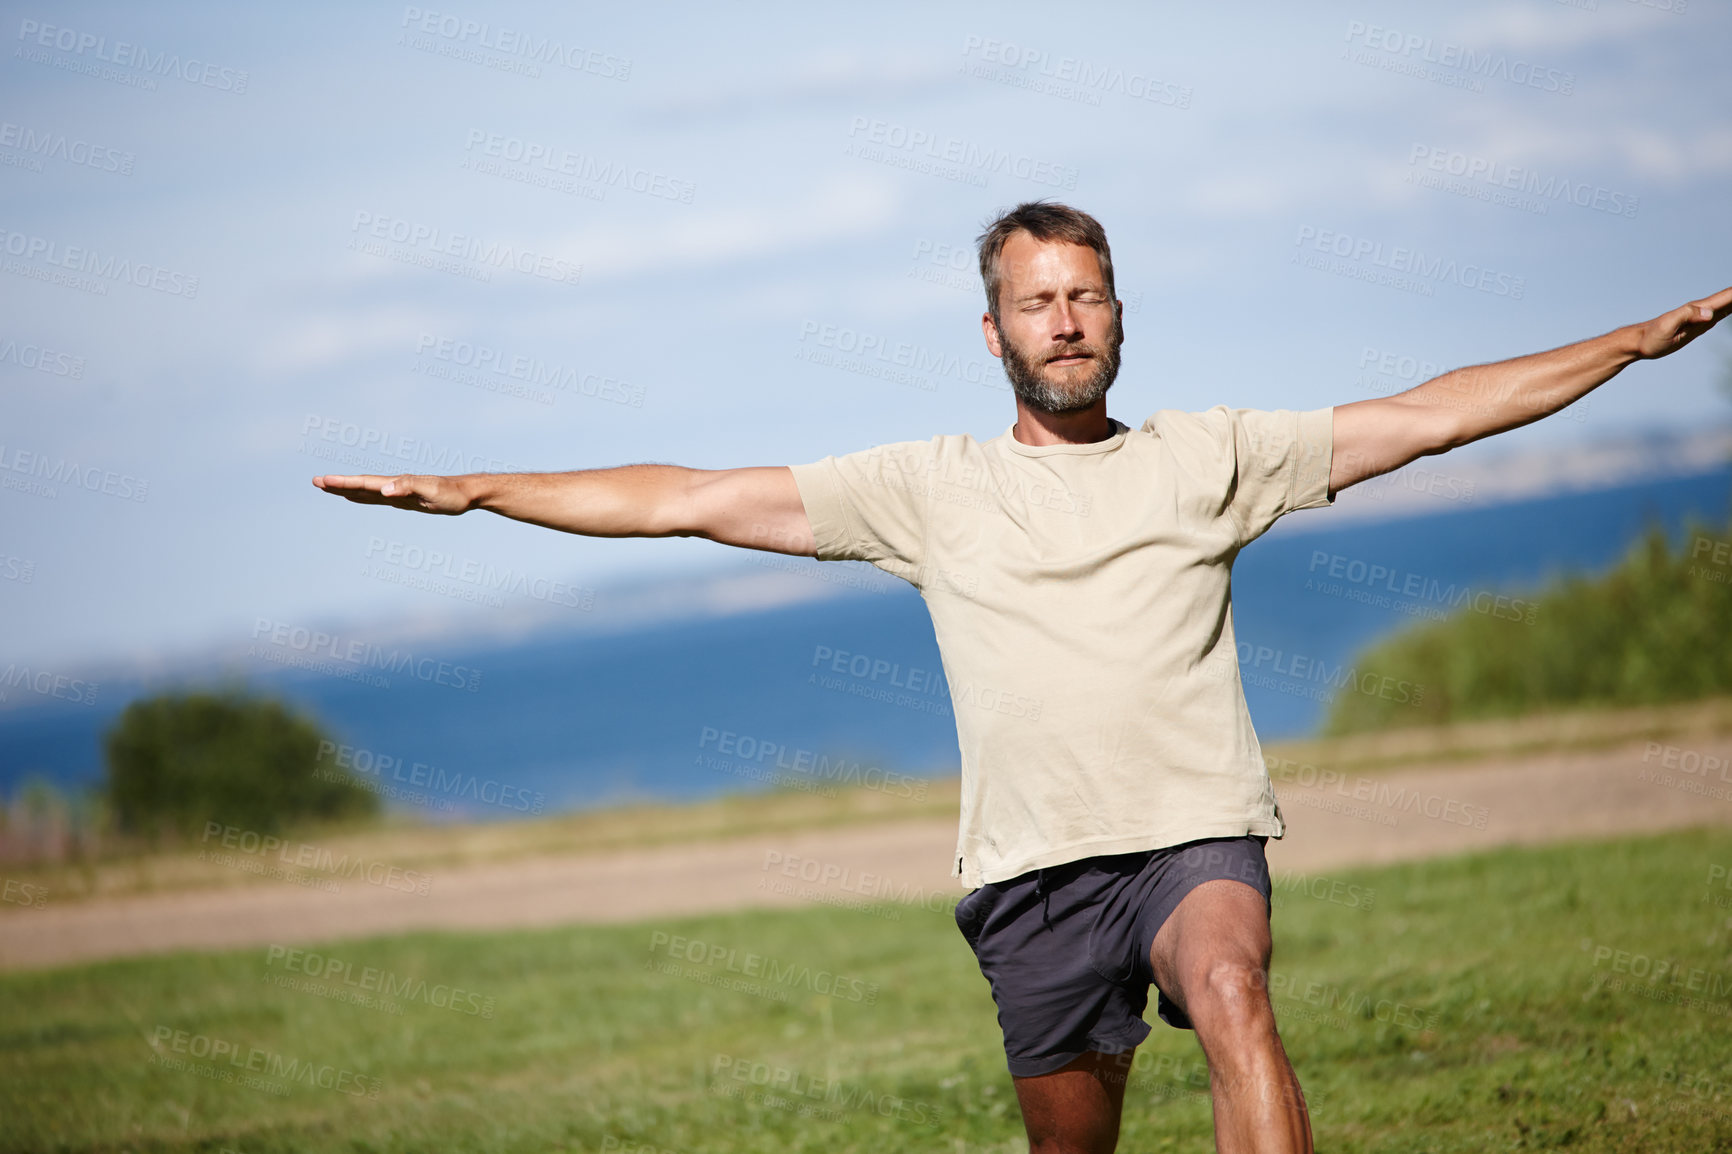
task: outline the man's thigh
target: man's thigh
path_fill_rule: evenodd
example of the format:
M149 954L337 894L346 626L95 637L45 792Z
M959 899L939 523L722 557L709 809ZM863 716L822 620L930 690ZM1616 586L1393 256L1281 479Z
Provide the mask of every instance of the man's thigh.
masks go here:
M1195 993L1219 968L1250 969L1266 976L1272 949L1268 902L1264 894L1250 884L1236 880L1220 879L1199 884L1184 897L1156 934L1150 950L1150 966L1160 991L1188 1015L1187 993Z
M1147 980L1126 980L1102 971L1091 946L1104 897L1124 872L1084 861L980 888L957 905L957 924L973 949L997 1007L1009 1072L1019 1078L1049 1075L1065 1069L1089 1053L1112 1054L1133 1050L1150 1032L1142 1017L1147 1001Z

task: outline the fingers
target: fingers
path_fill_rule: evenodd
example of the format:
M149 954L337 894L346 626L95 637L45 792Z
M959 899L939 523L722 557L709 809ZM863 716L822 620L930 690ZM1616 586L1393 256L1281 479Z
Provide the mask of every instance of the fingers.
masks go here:
M1711 328L1732 311L1732 289L1728 289L1710 297L1695 301L1676 310L1681 316L1677 326L1680 335L1686 334L1692 338Z
M1728 314L1732 314L1732 288L1722 289L1713 295L1694 302L1696 306L1696 321L1719 321Z
M340 492L363 489L378 492L382 491L383 485L393 479L381 476L365 475L322 475L312 479L315 485L327 491Z
M1641 355L1648 358L1663 357L1682 348L1715 326L1719 320L1732 312L1732 287L1712 296L1680 306L1657 318L1646 326L1647 333L1642 342Z
M377 504L400 504L405 496L412 496L412 488L404 477L388 477L376 475L325 475L313 478L313 483L323 490L358 503Z
M1679 328L1693 325L1710 327L1732 312L1732 287L1708 297L1693 301L1672 312L1682 316L1678 323Z
M1712 323L1732 312L1732 287L1710 296L1689 302L1670 311L1659 319L1678 318L1677 323L1680 327L1686 324Z
M405 510L452 515L463 513L467 506L461 486L450 483L450 479L436 476L402 475L391 477L375 475L323 475L312 480L317 487L357 503L388 505Z

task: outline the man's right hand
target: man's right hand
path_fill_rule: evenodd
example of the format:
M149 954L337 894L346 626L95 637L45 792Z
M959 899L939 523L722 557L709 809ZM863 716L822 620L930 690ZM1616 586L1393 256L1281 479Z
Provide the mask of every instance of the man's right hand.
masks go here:
M400 475L391 477L374 475L323 475L313 478L313 484L323 490L361 504L382 504L404 509L434 514L457 515L468 511L473 504L461 478L426 475Z
M792 470L785 465L706 470L659 464L636 464L563 473L373 476L326 475L314 478L315 486L358 503L390 506L427 513L457 515L475 508L564 532L599 537L697 536L733 546L807 557L816 556L815 538Z

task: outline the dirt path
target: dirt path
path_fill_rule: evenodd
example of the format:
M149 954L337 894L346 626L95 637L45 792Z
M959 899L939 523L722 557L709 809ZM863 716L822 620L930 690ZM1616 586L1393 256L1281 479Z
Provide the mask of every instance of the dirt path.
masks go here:
M520 860L435 873L425 895L355 880L333 893L284 883L107 899L36 909L0 908L0 969L38 968L135 954L329 941L420 929L490 929L641 920L758 907L899 901L943 913L963 891L947 874L956 824L949 819L859 825L682 847ZM1643 742L1606 752L1550 754L1469 766L1423 766L1393 775L1324 777L1315 768L1284 763L1271 771L1289 828L1286 838L1269 846L1273 870L1304 873L1445 855L1483 848L1732 823L1732 741L1713 740L1657 755Z

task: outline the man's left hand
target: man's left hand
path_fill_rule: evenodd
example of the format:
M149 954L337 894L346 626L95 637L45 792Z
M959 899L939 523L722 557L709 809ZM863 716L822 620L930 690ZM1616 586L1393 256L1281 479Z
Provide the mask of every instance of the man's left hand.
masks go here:
M1732 312L1732 287L1715 295L1683 305L1641 325L1638 334L1638 355L1645 359L1656 359L1676 351L1710 329L1720 320Z

